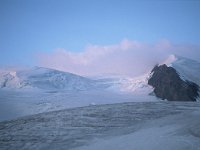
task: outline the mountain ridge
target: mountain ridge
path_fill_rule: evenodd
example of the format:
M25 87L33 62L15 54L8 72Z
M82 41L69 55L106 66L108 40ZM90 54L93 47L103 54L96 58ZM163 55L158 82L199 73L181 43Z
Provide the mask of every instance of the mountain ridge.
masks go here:
M169 100L170 101L196 101L196 100L199 96L199 86L195 83L191 81L185 80L187 81L182 80L177 72L173 67L169 67L165 64L162 65L154 67L152 71L152 75L150 79L148 80L148 84L154 87L153 93L154 92L156 96L164 100L165 99Z
M127 92L135 94L148 94L152 92L154 88L147 84L149 79L152 75L151 71L147 72L147 73L137 77L129 77L117 75L107 76L106 75L97 77L85 77L71 73L42 67L36 67L31 68L19 69L8 69L0 72L0 88L13 89L31 89L54 90L65 90L70 91L85 90L105 90L117 92ZM200 63L196 61L190 59L175 55L168 55L170 56L158 65L166 64L168 66L173 67L184 81L190 81L195 83L200 86Z

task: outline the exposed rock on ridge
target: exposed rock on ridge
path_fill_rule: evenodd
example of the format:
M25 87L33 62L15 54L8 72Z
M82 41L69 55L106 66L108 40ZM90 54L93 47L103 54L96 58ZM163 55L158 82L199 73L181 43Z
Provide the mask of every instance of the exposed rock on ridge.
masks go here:
M154 92L156 96L164 100L165 99L169 100L170 101L196 101L197 97L199 96L198 91L199 93L199 87L196 83L182 80L179 75L173 67L169 67L165 64L160 66L155 66L152 71L152 77L148 80L148 84L154 87Z

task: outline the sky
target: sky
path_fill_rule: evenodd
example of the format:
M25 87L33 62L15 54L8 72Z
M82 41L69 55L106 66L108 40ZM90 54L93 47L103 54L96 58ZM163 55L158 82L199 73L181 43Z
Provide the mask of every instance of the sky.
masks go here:
M188 56L197 60L200 59L199 47L200 39L200 0L131 0L39 0L0 0L0 65L19 65L42 66L80 74L88 75L98 73L122 73L131 75L136 74L129 71L132 68L145 68L141 71L136 73L147 71L150 65L157 63L171 53L176 53L180 55Z

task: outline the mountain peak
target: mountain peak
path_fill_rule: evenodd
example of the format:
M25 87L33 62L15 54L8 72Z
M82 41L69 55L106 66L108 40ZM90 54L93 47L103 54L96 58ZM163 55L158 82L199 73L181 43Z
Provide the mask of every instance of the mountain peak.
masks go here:
M170 101L196 101L196 100L199 95L199 86L195 83L190 81L186 81L182 80L176 70L172 67L168 67L167 65L163 64L164 65L156 66L152 71L152 75L148 82L148 84L154 87L154 92L156 96L162 99L166 99Z
M159 64L159 65L163 65L164 64L168 66L172 66L172 63L176 61L178 59L176 55L172 54L168 56L167 59L164 60L164 61Z

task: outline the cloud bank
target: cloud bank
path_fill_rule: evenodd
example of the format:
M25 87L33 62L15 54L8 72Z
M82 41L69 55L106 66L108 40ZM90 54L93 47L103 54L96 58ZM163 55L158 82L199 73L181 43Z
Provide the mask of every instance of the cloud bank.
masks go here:
M136 76L144 73L152 69L153 66L161 62L167 58L170 54L174 54L187 57L198 60L200 60L200 46L190 45L181 45L173 44L166 40L163 40L153 44L149 44L142 42L137 41L133 41L125 39L121 41L121 42L117 44L104 46L100 45L90 45L86 46L82 52L73 52L63 49L57 49L51 52L39 53L37 56L37 60L38 64L37 65L50 68L73 73L81 75L90 76L102 74L116 74L132 76Z

